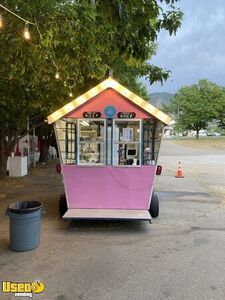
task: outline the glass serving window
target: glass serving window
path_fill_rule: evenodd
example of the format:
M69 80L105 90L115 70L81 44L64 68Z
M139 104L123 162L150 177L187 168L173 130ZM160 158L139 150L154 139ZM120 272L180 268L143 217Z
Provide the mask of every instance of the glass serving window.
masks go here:
M79 140L79 150L78 159L80 165L86 165L105 164L105 120L91 120L86 119L84 120L78 120L78 124L79 132L78 136Z
M155 120L144 120L143 125L143 135L144 139L143 144L143 161L144 165L155 165L157 162L158 155L160 146L163 128L163 124L160 122L154 119Z
M113 165L138 165L141 163L140 160L140 120L115 120L113 130Z
M63 164L76 164L76 121L73 119L68 119L61 119L56 122L55 127L55 132L57 139L61 160Z

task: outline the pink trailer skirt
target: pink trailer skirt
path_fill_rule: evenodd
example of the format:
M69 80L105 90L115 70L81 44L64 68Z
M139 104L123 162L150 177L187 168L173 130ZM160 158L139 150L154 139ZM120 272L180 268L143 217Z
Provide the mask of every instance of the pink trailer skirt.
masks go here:
M155 170L155 166L125 167L115 167L111 166L97 167L68 165L64 165L62 167L67 204L69 209L75 209L79 210L86 209L97 209L98 211L105 210L148 210L150 205L150 199L152 192Z

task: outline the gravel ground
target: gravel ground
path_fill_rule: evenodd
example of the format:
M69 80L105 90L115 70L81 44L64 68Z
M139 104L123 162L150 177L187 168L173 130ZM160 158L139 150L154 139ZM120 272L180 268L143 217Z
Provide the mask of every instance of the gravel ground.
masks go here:
M40 166L31 172L29 176L17 179L9 179L0 186L0 255L0 272L2 280L20 281L32 281L38 277L45 283L46 289L43 294L34 297L38 299L59 300L78 299L89 300L130 300L187 299L194 300L208 299L222 300L225 296L225 227L224 186L225 152L213 150L204 150L188 148L176 145L169 141L164 141L162 147L160 161L163 165L163 174L156 180L155 187L160 199L160 215L151 225L146 222L64 222L57 216L57 205L59 194L63 189L60 177L55 174L53 165L47 166ZM7 204L21 199L31 199L43 201L46 209L46 214L42 221L42 230L40 247L35 250L23 253L16 253L8 250L8 221L4 213ZM178 161L182 162L184 178L178 179L174 177L177 170ZM0 299L14 299L13 295L0 295Z

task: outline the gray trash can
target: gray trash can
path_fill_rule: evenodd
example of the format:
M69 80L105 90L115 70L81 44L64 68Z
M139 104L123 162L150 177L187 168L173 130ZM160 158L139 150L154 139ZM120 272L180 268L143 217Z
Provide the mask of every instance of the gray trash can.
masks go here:
M26 251L31 250L39 246L41 216L42 216L43 212L43 203L36 201L23 201L21 202L16 202L8 206L6 213L9 217L10 227L10 248L14 251Z

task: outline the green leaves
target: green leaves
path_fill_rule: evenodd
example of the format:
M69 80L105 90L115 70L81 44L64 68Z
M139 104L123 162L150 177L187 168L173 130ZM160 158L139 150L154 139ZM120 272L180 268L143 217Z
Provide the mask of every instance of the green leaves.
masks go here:
M198 131L201 129L205 129L210 121L214 120L219 118L219 111L221 114L224 107L225 109L225 96L223 93L223 89L216 85L216 84L205 79L204 79L191 86L181 88L173 98L170 105L168 109L174 116L176 120L176 126L181 127L185 130L194 130Z
M147 62L156 51L155 43L158 32L162 29L168 30L170 34L175 33L181 24L182 14L174 5L176 1L160 1L168 6L168 12L163 10L155 0L147 0L143 1L137 0L128 1L122 0L103 1L80 0L76 1L64 0L49 0L31 1L5 0L4 5L13 11L32 22L36 22L41 33L41 37L35 26L29 26L31 41L25 41L23 37L24 23L7 12L2 12L6 24L0 35L0 58L1 62L0 75L0 90L1 96L0 103L1 123L7 122L13 118L13 125L23 128L26 124L26 117L35 114L39 109L46 114L50 113L68 101L68 93L71 88L76 97L106 77L110 68L114 70L115 78L137 93L147 97L145 88L139 83L138 79L141 75L149 79L150 84L156 81L162 81L168 79L169 71L152 65ZM55 79L56 70L60 75L59 80Z
M168 31L170 35L175 34L176 34L177 28L179 28L181 26L182 16L183 18L183 13L178 9L179 10L175 10L169 11L167 12L162 14L163 18L160 23L160 29L163 28Z

